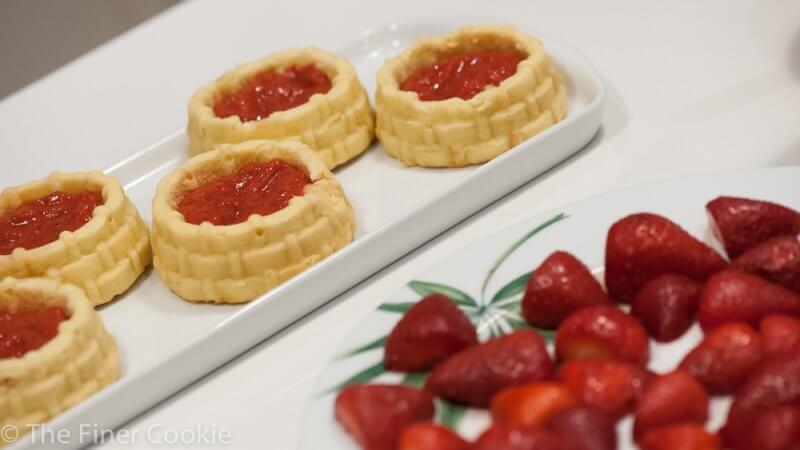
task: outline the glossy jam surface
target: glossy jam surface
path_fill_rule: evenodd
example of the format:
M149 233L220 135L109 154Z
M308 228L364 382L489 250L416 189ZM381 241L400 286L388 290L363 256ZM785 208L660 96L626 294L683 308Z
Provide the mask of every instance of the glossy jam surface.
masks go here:
M331 89L331 81L327 74L312 64L300 66L292 66L280 72L271 69L255 75L238 89L217 101L213 108L215 115L220 118L238 116L241 121L251 121L264 119L275 112L287 110L306 103L313 94L326 93Z
M507 51L476 51L450 56L435 63L418 69L402 82L401 90L416 92L420 100L427 101L445 100L452 98L470 99L490 85L496 85L516 73L518 63L524 59L522 55Z
M28 249L36 248L57 240L61 231L75 231L89 221L95 208L103 203L102 193L93 191L87 191L80 193L69 193L57 191L40 198L26 202L0 216L0 255L10 254L17 247Z
M304 187L312 182L304 171L277 158L267 162L249 163L241 167L234 173L212 180L182 194L176 208L188 223L199 224L207 221L215 225L230 225L246 221L250 215L257 214L266 216L287 206L292 197L303 195Z
M33 311L18 311L0 310L0 359L20 357L43 346L57 335L59 324L67 319L67 314L62 307L52 306Z

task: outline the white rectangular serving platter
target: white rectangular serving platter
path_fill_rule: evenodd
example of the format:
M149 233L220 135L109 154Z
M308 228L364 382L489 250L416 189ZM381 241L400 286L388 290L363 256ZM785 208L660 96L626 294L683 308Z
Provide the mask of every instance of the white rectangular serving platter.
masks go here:
M485 165L456 169L406 168L386 155L377 142L363 155L335 172L355 209L358 225L354 242L321 263L247 305L232 306L188 303L170 292L150 269L127 293L99 310L104 322L119 344L123 370L119 381L63 414L44 427L72 438L60 448L76 448L90 444L81 433L81 423L97 429L113 429L240 354L320 306L393 261L572 155L592 140L600 125L605 94L601 80L587 59L571 47L556 40L538 35L556 66L565 76L569 93L568 115L563 121ZM474 19L442 18L394 24L367 32L337 53L352 62L369 93L375 91L375 74L382 62L421 36L437 35L453 31L461 25L496 22ZM151 222L151 200L158 180L187 158L187 139L183 130L111 167L106 172L120 179L145 220ZM54 443L32 434L12 448L52 448ZM536 31L521 27L523 31L536 35Z

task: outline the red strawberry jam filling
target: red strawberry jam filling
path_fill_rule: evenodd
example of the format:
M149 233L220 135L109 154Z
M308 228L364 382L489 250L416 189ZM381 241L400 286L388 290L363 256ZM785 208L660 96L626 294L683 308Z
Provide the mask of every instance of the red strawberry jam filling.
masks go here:
M518 63L525 57L515 52L505 51L475 51L450 56L435 63L418 69L411 74L401 85L401 90L416 92L420 100L427 101L444 100L457 97L466 100L470 99L490 85L496 85L516 73Z
M85 191L81 193L70 193L57 191L40 198L26 202L0 216L0 255L9 255L16 248L34 249L57 240L61 231L75 231L89 221L95 208L103 203L102 194L94 191Z
M59 324L67 319L67 314L63 308L56 306L51 306L39 310L29 311L16 311L0 310L0 359L21 357L27 353L43 346L57 335Z
M252 121L266 118L275 112L287 110L306 103L312 95L319 93L327 93L332 87L331 81L327 74L312 64L300 66L294 65L280 72L270 69L256 74L235 91L223 97L214 104L213 109L216 116L222 118L237 116L243 121Z
M183 193L176 208L188 223L199 224L207 221L215 225L230 225L246 221L251 214L266 216L287 206L292 197L303 195L305 186L312 182L304 171L279 159L274 159L267 162L248 163L230 175L222 176Z

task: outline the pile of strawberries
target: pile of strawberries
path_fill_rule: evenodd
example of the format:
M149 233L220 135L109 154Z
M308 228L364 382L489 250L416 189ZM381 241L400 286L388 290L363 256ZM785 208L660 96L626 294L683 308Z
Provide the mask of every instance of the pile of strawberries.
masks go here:
M650 213L632 214L612 225L606 239L605 291L583 263L563 250L551 254L530 276L522 302L522 312L530 326L556 329L554 359L537 331L521 330L479 344L474 326L450 299L438 293L424 298L403 316L386 340L384 363L387 370L411 372L430 371L423 389L396 385L367 384L345 387L336 399L336 417L364 450L607 450L616 448L616 422L631 413L634 419L633 439L642 450L800 450L800 239L800 212L769 202L721 196L706 205L716 232L731 262L666 218ZM490 410L493 423L474 443L467 442L446 428L432 423L436 396L448 401ZM656 374L648 370L650 339L665 343L676 339L689 329L697 318L705 336L670 373ZM726 423L718 433L705 429L711 395L734 395ZM615 302L630 305L620 309Z

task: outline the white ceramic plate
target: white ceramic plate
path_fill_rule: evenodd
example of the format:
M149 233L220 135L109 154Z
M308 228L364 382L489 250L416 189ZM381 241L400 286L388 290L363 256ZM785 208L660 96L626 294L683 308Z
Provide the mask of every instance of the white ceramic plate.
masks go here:
M675 180L596 197L549 213L528 218L506 228L454 254L425 271L385 299L385 303L369 315L341 345L338 354L321 373L314 396L308 405L300 450L357 450L357 446L334 420L333 403L337 387L350 382L419 383L421 378L397 373L384 372L381 364L383 353L382 340L401 317L402 311L431 291L440 291L459 301L461 308L476 322L481 339L526 326L518 310L527 275L548 255L556 250L567 250L586 263L601 279L606 232L612 223L630 213L646 211L662 214L721 251L720 245L713 239L704 207L706 202L720 195L734 195L774 201L800 209L800 197L797 192L797 183L800 178L800 167L767 169L701 176ZM466 438L475 439L489 423L489 416L485 411L460 407L437 400L436 420L455 429ZM651 344L652 355L649 368L657 372L668 371L676 367L682 357L699 341L702 333L696 325L680 339L670 344ZM717 398L712 401L710 429L716 429L723 423L729 399ZM632 420L626 417L618 427L619 449L636 449L630 439ZM549 341L553 332L543 332Z
M542 43L558 68L564 73L569 92L568 116L563 121L485 165L456 169L405 168L385 154L378 143L356 160L335 171L354 207L358 224L355 241L340 252L246 306L201 305L184 302L169 291L150 271L125 295L100 310L105 323L120 345L123 369L121 380L51 422L47 427L75 438L64 449L87 443L80 431L80 424L92 424L100 428L112 428L240 354L449 227L570 156L591 140L600 125L604 95L603 85L588 60L567 45L546 37ZM421 36L439 35L470 23L492 23L486 20L446 18L391 25L366 32L343 49L332 49L353 63L369 92L374 92L376 71L382 62ZM113 166L107 172L123 181L127 192L147 222L151 219L150 205L157 181L187 157L186 134L182 131ZM29 438L18 443L19 447L46 448L48 443Z

